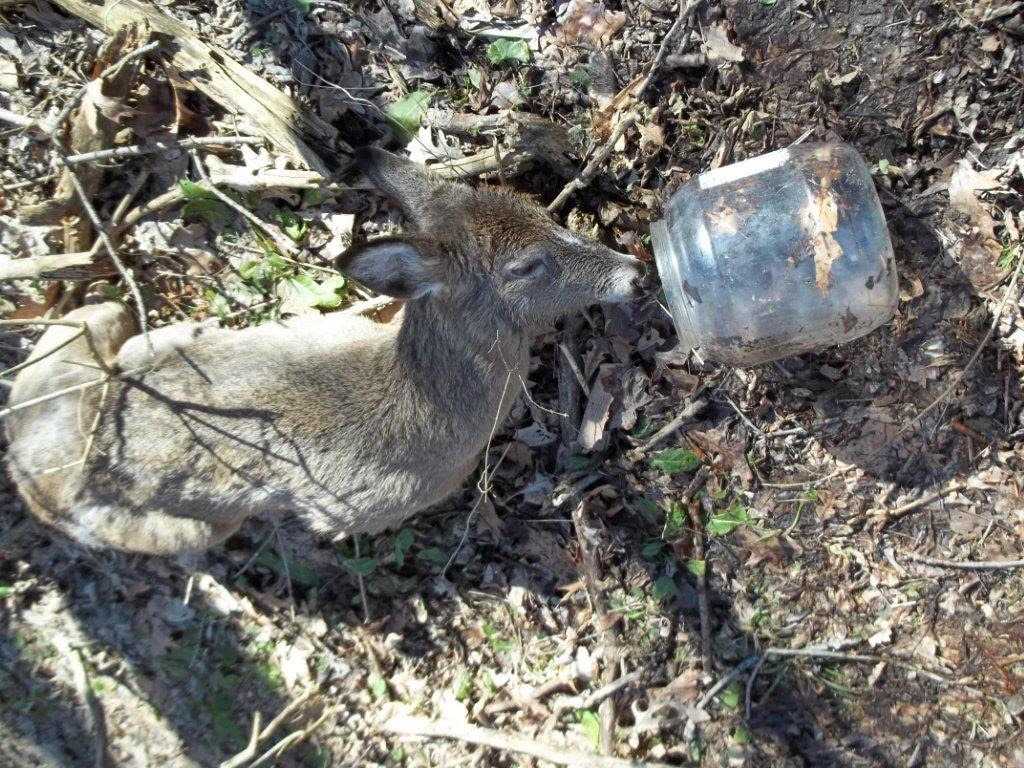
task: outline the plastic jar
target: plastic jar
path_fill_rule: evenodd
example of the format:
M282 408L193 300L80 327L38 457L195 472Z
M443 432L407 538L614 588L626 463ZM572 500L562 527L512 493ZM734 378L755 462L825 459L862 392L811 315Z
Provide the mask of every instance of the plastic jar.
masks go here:
M663 219L652 224L652 243L665 293L682 344L699 349L705 357L735 366L750 366L859 338L890 320L896 308L898 289L893 252L884 216L869 170L855 149L843 144L807 144L784 149L701 174L677 191L665 207Z

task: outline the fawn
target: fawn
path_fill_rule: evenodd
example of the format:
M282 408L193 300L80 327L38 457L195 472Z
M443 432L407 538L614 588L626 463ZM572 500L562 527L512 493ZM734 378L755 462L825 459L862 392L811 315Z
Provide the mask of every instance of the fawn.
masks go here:
M150 331L154 356L123 305L110 301L73 310L64 319L87 323L91 342L70 327L50 326L12 385L10 406L70 390L74 390L13 411L7 421L9 471L33 514L84 544L162 554L206 548L227 539L249 515L296 512L315 530L336 535L383 530L453 494L474 470L496 424L505 418L523 382L532 338L556 318L595 303L628 300L637 293L640 262L557 226L540 206L507 190L474 188L440 179L419 165L374 148L360 152L359 165L380 192L396 201L414 231L401 237L384 237L351 247L339 258L339 269L374 291L404 300L401 311L387 324L342 312L234 330L191 322ZM97 355L115 375L97 385Z

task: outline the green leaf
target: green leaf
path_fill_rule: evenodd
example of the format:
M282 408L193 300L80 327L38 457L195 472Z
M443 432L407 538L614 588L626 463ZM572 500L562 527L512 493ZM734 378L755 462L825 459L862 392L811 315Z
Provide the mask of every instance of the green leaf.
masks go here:
M223 226L230 220L230 213L228 207L218 200L194 200L186 203L181 209L183 218L190 221L201 220L212 226Z
M256 563L271 570L281 577L289 577L294 584L305 587L317 587L320 582L319 576L310 567L291 559L286 560L269 550L265 550L257 556Z
M688 517L687 512L683 504L673 501L668 506L664 513L665 520L663 537L667 540L672 540L677 538L683 533Z
M582 710L578 712L579 722L585 734L589 738L595 749L600 747L601 726L599 717L596 713L590 710Z
M311 10L313 5L312 0L294 0L296 7L304 13L302 14L309 14Z
M636 509L645 520L652 525L660 522L663 516L662 509L655 501L647 497L638 497L634 503Z
M378 564L377 559L370 557L348 558L343 557L342 562L345 568L355 575L360 576L369 576L374 572Z
M663 602L678 596L679 592L673 578L664 574L656 580L653 585L653 594L656 599Z
M443 566L447 564L449 557L437 547L430 547L422 550L417 554L417 558L431 564Z
M732 735L733 740L738 744L747 744L751 743L752 739L750 732L743 726L737 726Z
M530 50L525 40L502 38L498 38L487 46L486 53L489 61L496 66L511 62L517 62L525 64L530 61Z
M590 87L592 80L590 72L584 67L577 67L570 75L570 81L574 86L586 92Z
M687 570L695 576L702 577L706 574L706 564L705 560L691 559L687 561Z
M495 653L507 653L513 649L513 642L501 636L498 631L490 624L485 624L483 628L483 632Z
M276 217L277 221L286 235L296 242L301 242L308 235L309 226L308 222L289 210L282 210L277 212Z
M700 460L691 450L680 448L674 448L661 451L653 456L650 463L656 468L667 474L675 474L681 472L690 472L700 466Z
M739 707L740 697L740 684L734 683L719 694L717 698L725 707L735 710Z
M469 86L478 90L483 86L483 71L476 67L471 67L467 73L467 81Z
M664 542L660 540L653 540L644 545L641 551L642 557L646 560L651 561L655 561L659 559L663 553L664 547Z
M706 528L709 535L718 536L727 535L740 526L750 523L751 519L748 510L737 502L726 510L715 513L707 523Z
M0 599L8 597L14 593L13 587L0 585Z
M388 107L387 115L391 122L403 135L406 140L410 140L418 132L430 102L431 94L426 91L419 90L410 93L406 96Z
M468 672L463 672L456 681L454 688L454 696L459 701L465 702L470 698L473 688L473 680L472 675Z
M579 472L590 468L594 464L594 459L585 455L573 454L566 458L565 463L566 470L572 472Z
M404 565L407 553L412 546L415 540L415 535L411 529L403 528L398 533L393 543L394 553L393 560L396 567L400 568Z
M238 269L240 277L248 283L267 287L271 284L285 275L289 271L290 264L277 253L271 253L264 257L244 262Z
M345 278L340 275L333 275L329 277L322 283L318 283L313 277L306 273L299 273L279 281L275 292L292 308L305 307L320 309L334 309L340 306L344 299L342 292L346 284Z
M369 690L377 701L382 701L388 699L388 687L386 681L378 675L371 675L367 681Z

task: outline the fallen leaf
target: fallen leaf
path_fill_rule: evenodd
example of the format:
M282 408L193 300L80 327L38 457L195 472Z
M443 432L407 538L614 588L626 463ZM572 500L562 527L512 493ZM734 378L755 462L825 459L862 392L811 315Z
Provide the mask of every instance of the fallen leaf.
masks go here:
M575 44L586 42L596 47L607 44L614 35L618 33L626 23L626 13L609 11L603 3L586 0L571 0L559 16L560 25L557 31L558 38L564 43Z
M601 441L614 399L614 391L617 387L617 365L601 365L589 395L586 408L580 426L578 440L581 450L589 452Z
M709 59L713 61L738 62L744 61L743 49L729 41L725 22L720 22L708 28L705 35L704 48Z
M998 262L1003 247L995 233L995 221L979 197L979 193L1004 187L1000 179L1006 169L998 168L975 172L969 160L964 159L958 163L950 179L949 186L950 207L966 216L972 230L959 238L961 267L973 286L978 289L985 289L996 283L1006 275L1007 269L999 267Z

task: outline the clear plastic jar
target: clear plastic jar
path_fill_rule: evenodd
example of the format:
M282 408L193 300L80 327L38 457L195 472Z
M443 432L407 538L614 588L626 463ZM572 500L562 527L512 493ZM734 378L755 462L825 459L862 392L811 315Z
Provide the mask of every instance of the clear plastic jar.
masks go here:
M665 206L664 218L652 225L653 248L668 303L682 344L699 349L705 357L735 366L749 366L857 339L890 320L895 310L898 290L892 247L879 199L866 164L853 148L842 144L804 144L703 173L676 192Z

